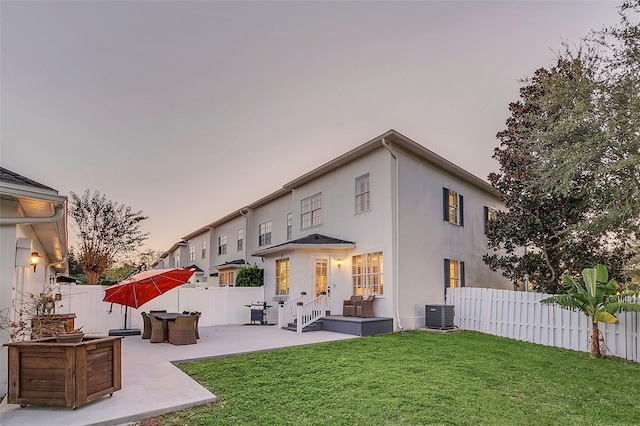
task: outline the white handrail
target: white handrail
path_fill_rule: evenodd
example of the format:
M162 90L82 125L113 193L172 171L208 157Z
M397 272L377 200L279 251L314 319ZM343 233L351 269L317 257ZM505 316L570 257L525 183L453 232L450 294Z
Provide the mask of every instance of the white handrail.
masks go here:
M302 333L304 327L313 323L326 315L326 295L321 293L321 295L305 303L301 302L297 303L297 332Z
M298 302L304 302L304 298L307 294L303 292L301 295L285 302L285 303L279 305L278 328L282 328L286 327L289 323L294 321L296 317L297 313L296 307Z

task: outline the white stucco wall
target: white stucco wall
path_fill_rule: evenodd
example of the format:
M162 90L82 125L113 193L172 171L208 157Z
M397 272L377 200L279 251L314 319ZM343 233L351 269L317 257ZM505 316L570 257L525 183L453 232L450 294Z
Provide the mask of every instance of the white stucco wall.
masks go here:
M499 274L491 271L482 260L482 255L487 252L486 238L484 231L484 206L499 207L499 201L495 196L448 173L442 171L398 149L399 163L399 279L400 283L399 302L401 321L403 328L416 328L424 326L424 305L429 304L444 304L444 258L465 261L465 282L467 287L485 287L511 289L511 284ZM443 221L443 186L464 196L464 227Z
M342 314L342 302L353 294L352 283L351 256L381 251L384 255L384 295L378 296L375 305L376 315L392 317L392 296L393 286L391 246L391 212L390 195L391 181L390 155L384 150L378 150L294 189L289 197L282 197L274 202L253 211L257 246L257 224L269 219L273 219L272 245L286 243L286 213L293 213L293 240L315 233L326 236L354 242L356 246L354 250L341 250L317 248L276 253L265 257L265 293L268 299L275 294L275 259L289 257L291 264L291 274L290 297L296 297L304 290L311 296L314 291L314 258L319 257L329 258L328 283L331 293L331 312L337 314ZM322 224L301 230L301 200L322 192ZM371 191L371 211L355 214L355 178L370 173ZM342 267L338 268L337 261L342 258Z

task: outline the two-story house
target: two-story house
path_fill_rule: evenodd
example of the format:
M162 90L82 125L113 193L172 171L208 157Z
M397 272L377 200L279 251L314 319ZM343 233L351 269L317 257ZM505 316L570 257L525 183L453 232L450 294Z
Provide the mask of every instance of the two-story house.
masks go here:
M281 189L210 224L183 238L190 250L195 252L196 264L209 273L208 285L232 285L240 267L256 264L265 270L265 299L272 301L286 300L305 292L312 298L325 291L327 298L327 306L331 313L341 314L343 301L353 295L376 294L375 315L393 318L395 330L424 327L424 308L426 304L443 304L447 287L465 286L511 288L510 283L499 274L491 271L481 260L487 249L485 226L493 211L502 206L498 195L489 184L395 131L391 130L286 184ZM196 262L205 258L209 248L208 264Z

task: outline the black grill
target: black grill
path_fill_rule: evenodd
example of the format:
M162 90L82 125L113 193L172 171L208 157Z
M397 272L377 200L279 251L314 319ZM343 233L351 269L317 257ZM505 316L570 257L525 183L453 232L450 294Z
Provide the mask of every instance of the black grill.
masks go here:
M250 315L251 320L251 324L255 324L257 322L261 324L266 324L266 315L270 306L267 305L266 302L253 302L249 305L244 305L250 308L251 316Z

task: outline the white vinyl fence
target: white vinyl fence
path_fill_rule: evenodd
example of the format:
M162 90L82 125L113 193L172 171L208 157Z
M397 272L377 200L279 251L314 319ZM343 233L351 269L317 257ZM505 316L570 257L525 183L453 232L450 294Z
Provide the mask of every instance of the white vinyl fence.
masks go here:
M591 322L589 318L580 312L574 312L552 305L546 305L539 302L549 294L467 287L447 289L447 304L455 306L454 324L460 328L545 345L586 352L590 351ZM599 327L604 336L607 354L640 363L640 312L616 314L619 321L618 325L599 323Z
M169 312L197 311L202 312L199 322L199 326L244 324L250 322L250 310L245 306L253 301L264 301L264 287L198 287L192 288L178 287L152 300L138 309L127 308L127 328L143 328L141 311L165 309ZM83 332L90 334L107 334L110 329L124 329L125 307L120 305L103 302L106 287L94 285L80 285L73 284L59 286L62 299L58 304L57 313L76 313L75 327L83 326ZM277 319L277 310L274 314Z

